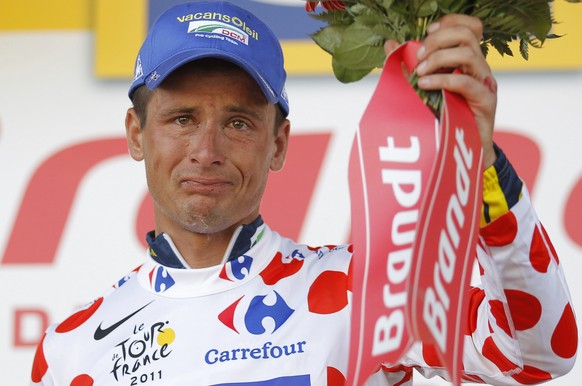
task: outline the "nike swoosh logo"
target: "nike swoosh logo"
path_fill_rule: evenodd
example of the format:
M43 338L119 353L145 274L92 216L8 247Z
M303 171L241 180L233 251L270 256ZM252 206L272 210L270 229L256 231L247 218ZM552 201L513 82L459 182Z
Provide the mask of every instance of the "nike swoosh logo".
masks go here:
M125 322L131 318L149 305L154 301L153 300L146 304L132 313L128 315L122 319L108 327L102 330L102 326L103 322L98 326L94 334L94 340L100 340L104 338L116 329Z

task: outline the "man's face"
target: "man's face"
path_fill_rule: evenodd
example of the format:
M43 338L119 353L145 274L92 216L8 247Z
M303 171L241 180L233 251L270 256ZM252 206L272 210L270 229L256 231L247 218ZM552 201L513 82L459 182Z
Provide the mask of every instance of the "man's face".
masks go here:
M283 165L288 139L289 125L286 119L275 133L275 106L268 103L255 81L239 67L221 61L199 61L185 66L171 74L152 94L148 104L146 124L142 128L134 110L130 108L126 121L128 140L133 159L145 161L147 183L155 204L156 232L187 231L206 234L234 230L239 224L251 222L257 217L269 170L279 170Z

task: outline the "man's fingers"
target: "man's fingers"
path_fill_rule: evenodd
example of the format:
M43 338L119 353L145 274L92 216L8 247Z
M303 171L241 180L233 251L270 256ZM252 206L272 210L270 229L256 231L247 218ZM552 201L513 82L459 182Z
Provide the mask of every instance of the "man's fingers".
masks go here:
M387 40L384 44L384 50L386 54L386 56L389 56L393 51L397 49L400 44L396 40L390 39L391 40Z
M480 47L480 41L473 35L472 30L462 25L446 28L439 28L438 31L428 35L423 42L423 49L419 51L417 57L420 62L425 59L433 53L440 50L455 47L467 47L477 54L481 54Z
M483 80L490 75L490 69L486 62L482 59L480 52L476 54L473 48L462 46L446 49L442 49L434 52L419 63L417 69L417 73L422 76L428 74L438 72L444 69L452 69L457 68L463 73L474 77L479 80Z
M487 96L485 94L489 92L493 86L487 84L486 80L480 81L469 75L465 75L456 73L458 74L434 74L423 76L418 79L418 85L421 89L434 90L439 90L443 89L465 95L466 99L478 101L478 100ZM493 79L491 76L485 79Z
M483 27L482 23L480 19L472 16L460 14L447 14L438 20L434 25L429 26L428 31L429 35L438 31L438 29L458 26L462 26L467 28L471 30L476 39L480 41L483 35Z

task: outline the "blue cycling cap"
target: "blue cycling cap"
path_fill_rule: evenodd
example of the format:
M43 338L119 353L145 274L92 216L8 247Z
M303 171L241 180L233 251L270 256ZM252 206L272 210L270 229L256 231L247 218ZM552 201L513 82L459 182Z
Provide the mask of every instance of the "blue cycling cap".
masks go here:
M172 7L157 18L150 30L140 50L136 60L134 78L128 93L130 97L138 87L145 85L152 90L159 86L166 77L185 63L204 58L220 58L234 63L242 68L252 76L258 84L269 102L280 106L286 116L290 112L285 88L286 74L281 46L271 29L251 13L230 3L221 1L202 1L183 4Z

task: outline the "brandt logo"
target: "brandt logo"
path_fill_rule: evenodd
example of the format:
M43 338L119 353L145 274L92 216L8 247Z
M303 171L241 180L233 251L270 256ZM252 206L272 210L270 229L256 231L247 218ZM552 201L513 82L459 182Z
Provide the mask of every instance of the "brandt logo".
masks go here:
M154 301L153 300L146 304L132 313L117 322L106 328L102 330L102 323L98 326L95 332L94 337L95 340L100 340L104 338L116 329L125 322L142 310Z

